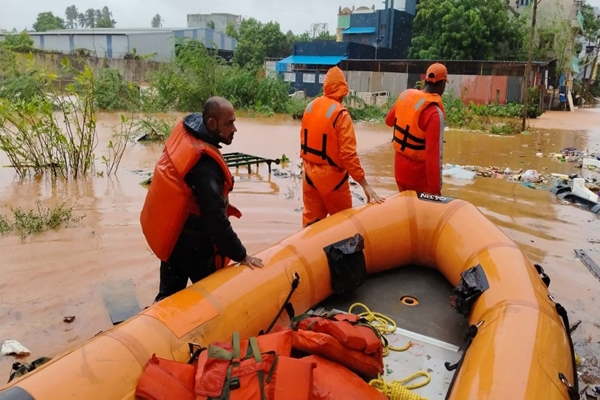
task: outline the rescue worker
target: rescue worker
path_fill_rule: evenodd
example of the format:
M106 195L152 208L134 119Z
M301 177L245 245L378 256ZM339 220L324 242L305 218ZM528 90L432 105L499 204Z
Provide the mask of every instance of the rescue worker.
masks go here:
M303 181L302 185L304 206L302 220L303 228L324 218L352 207L352 196L348 181L349 175L362 186L369 203L372 199L379 204L385 200L378 196L368 183L357 155L355 134L352 120L347 110L341 103L343 99L349 92L348 85L341 69L336 66L329 70L324 81L324 95L317 98L307 105L302 120L300 135L301 148L300 153L303 163Z
M442 178L443 134L445 125L445 112L441 97L445 90L447 79L447 70L445 66L439 63L434 63L427 70L423 90L407 89L400 94L395 105L391 109L386 118L386 124L394 129L392 142L395 150L395 158L394 162L395 178L399 191L412 190L441 196Z
M174 128L155 167L154 173L140 217L142 229L150 248L161 261L159 291L155 303L185 288L189 278L193 284L229 263L228 258L253 268L263 266L261 259L250 256L234 231L229 220L230 216L241 217L241 212L228 203L228 194L233 188L233 178L220 151L220 143L231 145L236 130L234 109L230 102L220 97L212 97L206 101L202 114L192 113L183 118Z

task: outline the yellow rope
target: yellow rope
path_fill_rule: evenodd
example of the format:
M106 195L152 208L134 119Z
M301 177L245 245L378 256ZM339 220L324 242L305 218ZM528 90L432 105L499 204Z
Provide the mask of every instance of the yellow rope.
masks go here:
M390 400L428 400L410 390L416 389L427 385L431 379L430 375L424 371L418 371L407 378L400 380L386 381L381 375L376 379L371 380L369 384L376 389L384 394ZM397 326L394 320L383 314L371 311L367 306L361 303L355 303L350 306L348 313L351 313L355 307L362 307L365 311L356 315L363 318L376 330L383 336L395 332ZM405 351L412 347L412 342L409 341L405 347L396 347L388 345L383 347L383 357L388 356L390 351ZM410 385L403 385L420 376L425 377L425 381Z
M418 394L411 391L411 389L415 389L427 385L431 379L430 375L424 371L419 371L405 379L386 382L382 376L377 379L374 379L369 382L370 385L381 392L388 397L389 400L427 400L426 398L421 396ZM420 376L426 377L425 381L415 384L405 386L403 384L412 380Z
M373 312L365 305L361 303L355 303L349 307L349 312L350 314L355 307L360 307L367 310L357 315L368 321L371 326L379 332L382 336L388 334L395 332L397 326L394 320L384 314ZM383 351L383 357L389 356L389 351L405 351L412 347L412 342L409 341L405 347L384 346Z

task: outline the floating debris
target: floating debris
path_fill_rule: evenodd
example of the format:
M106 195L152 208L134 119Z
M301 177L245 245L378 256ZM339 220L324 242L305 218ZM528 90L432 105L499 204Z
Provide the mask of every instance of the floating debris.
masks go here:
M7 339L3 344L1 348L1 353L4 355L14 355L21 356L30 354L29 350L17 341L12 339Z

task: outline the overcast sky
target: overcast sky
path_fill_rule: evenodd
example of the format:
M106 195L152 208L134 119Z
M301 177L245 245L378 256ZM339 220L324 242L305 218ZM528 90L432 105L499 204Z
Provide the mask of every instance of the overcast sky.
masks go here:
M150 22L153 16L158 13L164 18L164 27L186 27L187 13L209 13L222 12L256 18L264 23L273 20L279 22L284 32L291 30L295 33L301 33L310 29L311 23L328 23L330 32L334 33L337 25L338 6L372 6L374 3L376 8L382 8L384 1L380 0L260 0L100 0L25 0L21 1L9 0L0 0L0 28L10 30L15 27L19 30L32 27L39 12L50 11L63 18L66 7L73 4L81 11L91 8L101 8L105 5L109 7L117 24L117 28L140 27L150 27ZM588 0L589 5L600 6L600 0Z

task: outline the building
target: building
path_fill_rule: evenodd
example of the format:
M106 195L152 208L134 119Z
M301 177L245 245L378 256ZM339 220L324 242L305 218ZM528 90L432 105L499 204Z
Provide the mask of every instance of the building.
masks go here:
M237 31L240 27L242 18L241 15L237 15L226 13L213 13L209 14L187 14L187 28L211 28L218 32L226 32L227 24L233 24Z
M385 9L375 9L374 4L371 8L363 6L356 8L340 8L338 14L338 25L336 33L337 41L346 41L370 45L377 48L391 49L393 58L403 58L407 55L412 35L412 21L415 17L417 0L384 0Z
M442 62L448 69L450 82L447 86L446 93L461 98L467 106L471 101L477 104L505 104L509 102L521 102L524 72L527 66L526 62L471 60L399 60L369 59L364 57L372 47L347 42L347 55L317 57L306 55L291 56L279 62L271 61L266 62L267 69L277 69L284 80L290 83L293 90L302 91L309 97L314 97L321 92L327 69L333 65L339 65L346 77L350 90L368 104L381 105L391 98L395 99L404 89L416 87L417 82L424 80L427 67L434 62ZM532 67L531 86L547 87L548 79L549 63L534 61ZM545 105L550 101L544 97ZM281 70L282 64L287 69ZM363 56L360 60L355 56Z
M42 32L29 32L35 47L44 50L56 51L66 54L71 53L77 49L86 49L94 56L104 58L123 58L128 54L135 53L139 55L149 55L154 54L154 61L166 61L173 55L175 47L175 39L179 37L189 37L200 41L208 48L218 49L221 56L228 58L232 55L238 40L207 28L154 28L132 29L95 28L91 29L58 30ZM4 40L4 35L0 35L0 41Z

